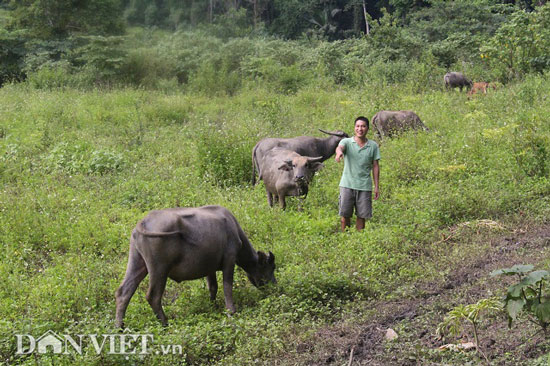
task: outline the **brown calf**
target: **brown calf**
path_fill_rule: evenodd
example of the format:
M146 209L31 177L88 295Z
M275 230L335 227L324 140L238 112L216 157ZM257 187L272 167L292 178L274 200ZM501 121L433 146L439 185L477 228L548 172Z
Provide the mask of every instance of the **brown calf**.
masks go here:
M485 82L474 82L472 88L468 91L467 95L470 96L479 92L481 92L484 94L488 93L487 92L487 88L489 85L489 83Z

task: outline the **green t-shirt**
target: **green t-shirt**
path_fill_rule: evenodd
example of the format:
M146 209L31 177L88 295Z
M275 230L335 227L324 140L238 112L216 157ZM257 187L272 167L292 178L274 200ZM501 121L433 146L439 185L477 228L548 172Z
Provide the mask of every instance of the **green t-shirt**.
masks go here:
M342 139L339 144L345 147L344 156L344 160L345 164L343 173L339 185L342 187L364 191L372 191L372 183L371 172L374 160L380 160L380 154L378 145L375 141L368 139L365 145L361 149L355 141L353 137L349 138Z

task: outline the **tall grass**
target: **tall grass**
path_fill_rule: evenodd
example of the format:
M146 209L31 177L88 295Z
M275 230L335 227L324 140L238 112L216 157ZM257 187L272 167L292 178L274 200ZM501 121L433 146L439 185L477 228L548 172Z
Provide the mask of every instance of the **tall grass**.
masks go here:
M0 219L0 278L0 361L10 364L247 364L267 363L271 356L295 350L290 339L305 338L312 329L337 320L352 307L366 299L397 296L398 290L416 281L441 275L436 263L422 256L422 249L436 242L442 229L474 219L513 220L520 214L534 220L545 220L549 215L550 111L545 101L550 93L548 77L539 76L470 100L462 93L419 89L406 81L397 88L380 82L354 88L291 86L292 92L253 85L247 90L236 90L232 96L128 89L110 91L37 90L28 84L10 85L0 89ZM239 313L229 318L224 314L221 294L212 306L204 280L180 283L169 282L163 302L171 323L168 328L160 327L144 297L146 282L140 286L129 306L126 323L134 332L154 334L156 344L182 344L184 356L146 355L68 355L15 356L15 334L42 335L47 329L62 334L113 333L114 293L124 273L128 251L128 237L135 223L151 209L218 204L228 207L238 219L256 249L271 250L276 255L278 285L262 292L251 287L242 271L236 271L234 291ZM249 185L251 149L259 139L269 136L322 135L316 128L352 132L353 118L359 114L371 116L380 109L413 109L430 129L429 133L409 133L381 143L381 199L374 204L374 216L363 232L338 233L337 188L342 166L329 159L315 178L302 211L292 198L286 211L268 208L263 183L253 187ZM269 64L257 68L269 71Z

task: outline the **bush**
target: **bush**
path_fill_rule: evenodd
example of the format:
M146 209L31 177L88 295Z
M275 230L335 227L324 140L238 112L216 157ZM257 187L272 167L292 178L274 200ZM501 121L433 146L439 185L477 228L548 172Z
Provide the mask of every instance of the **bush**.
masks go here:
M122 78L133 85L154 88L160 85L159 80L170 79L177 76L177 70L176 61L172 55L166 55L161 53L162 50L149 48L143 49L132 50L128 52L128 56L124 60L124 65L121 69Z
M61 142L54 147L44 158L46 168L53 171L60 171L71 174L79 173L90 174L103 174L120 171L125 164L122 155L108 151L102 150L93 150L90 146L83 144L70 144L66 142Z
M410 71L410 64L405 61L393 61L389 62L380 60L374 64L367 67L366 73L367 75L367 80L371 83L377 83L383 85L401 83L406 80Z
M145 118L150 121L156 121L168 123L175 123L182 124L187 121L192 110L190 103L180 98L170 98L166 98L153 104L146 104L143 108Z
M223 124L221 128L217 130L214 126L210 126L202 132L199 138L197 148L199 163L199 169L200 177L218 186L226 187L246 184L251 181L251 154L252 146L234 131L228 131Z
M49 90L69 86L73 84L73 79L70 73L70 68L66 65L46 66L42 67L36 71L27 74L27 82L33 87L37 89L47 89Z
M499 28L494 36L486 44L481 47L481 55L485 62L495 69L501 82L521 78L530 72L542 72L550 66L548 55L550 51L550 2L540 7L534 12L528 13L524 10L518 10L510 16L508 21Z
M73 50L70 56L71 61L81 69L85 73L92 76L94 82L91 86L98 85L111 85L120 83L124 61L127 56L126 52L122 46L123 42L123 38L113 36L109 37L95 36L82 37L78 42L84 44Z

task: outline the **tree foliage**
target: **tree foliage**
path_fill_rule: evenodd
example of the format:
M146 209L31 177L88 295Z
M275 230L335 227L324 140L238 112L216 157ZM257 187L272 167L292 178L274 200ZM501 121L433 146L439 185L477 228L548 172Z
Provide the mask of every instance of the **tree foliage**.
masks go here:
M118 34L123 32L124 28L122 20L121 5L119 0L21 0L17 1L12 0L10 4L14 11L14 22L13 27L28 29L34 37L45 39L56 37L66 37L72 34Z
M158 85L158 76L182 84L199 82L201 86L216 84L216 80L225 80L229 91L242 85L238 78L248 75L243 65L261 65L251 75L284 75L295 91L297 81L310 79L311 73L319 73L338 83L356 85L373 78L391 83L417 78L414 89L421 90L426 82L435 83L429 70L449 70L466 71L473 78L506 82L523 77L530 72L543 72L550 69L550 10L545 1L513 0L299 0L1 0L0 5L0 85L8 80L22 80L43 67L88 73L84 79L103 84L113 79L134 84ZM309 50L301 49L299 58L292 64L279 64L278 59L264 60L258 52L253 60L248 53L221 55L219 48L202 47L207 37L213 37L218 41L226 43L236 39L259 39L250 49L261 49L261 39L308 40ZM200 39L199 46L180 44L181 52L164 49L162 44L151 43L148 50L136 50L141 44L116 38L124 34L126 23L146 29L151 35L160 28L175 32L173 37L179 37L186 32L195 32ZM200 55L194 60L179 58L184 54ZM307 69L308 75L295 77ZM156 64L157 71L147 71Z
M500 78L504 80L513 79L530 72L541 72L550 68L550 3L539 8L534 12L527 12L523 10L516 11L509 17L507 22L498 29L495 34L481 49L481 58L487 62L490 67L494 69Z

